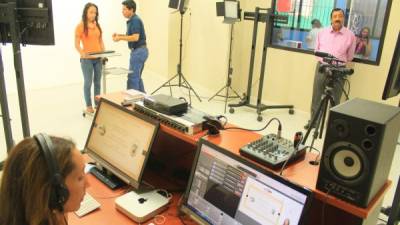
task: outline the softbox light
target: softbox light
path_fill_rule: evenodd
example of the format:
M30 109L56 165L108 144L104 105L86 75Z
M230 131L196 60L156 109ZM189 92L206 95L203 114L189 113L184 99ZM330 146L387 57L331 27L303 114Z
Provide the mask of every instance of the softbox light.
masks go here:
M235 0L226 0L223 2L217 2L216 5L216 10L217 16L224 16L224 23L228 23L231 24L237 21L241 18L240 15L240 2Z
M181 12L185 12L187 10L189 3L190 0L169 0L169 4L168 7L170 8L179 10Z

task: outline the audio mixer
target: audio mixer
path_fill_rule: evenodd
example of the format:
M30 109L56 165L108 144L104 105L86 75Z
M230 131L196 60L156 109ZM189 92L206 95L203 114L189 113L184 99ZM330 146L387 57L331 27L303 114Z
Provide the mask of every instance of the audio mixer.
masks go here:
M240 149L240 154L249 158L267 167L274 169L280 168L289 157L290 157L289 163L299 159L304 158L306 152L306 148L300 144L297 150L295 150L293 142L289 140L281 137L279 139L276 134L268 134L255 141L251 142Z

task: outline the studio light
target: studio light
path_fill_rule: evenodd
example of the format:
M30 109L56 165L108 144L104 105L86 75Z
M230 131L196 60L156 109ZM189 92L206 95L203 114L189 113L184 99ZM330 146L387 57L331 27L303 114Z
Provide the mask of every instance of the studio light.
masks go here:
M182 13L183 13L188 9L189 1L191 0L169 0L169 8L176 9L180 11Z
M241 15L240 2L235 0L226 0L223 2L217 2L216 4L217 16L223 16L224 18L224 23L228 23L231 24L236 22L241 19Z

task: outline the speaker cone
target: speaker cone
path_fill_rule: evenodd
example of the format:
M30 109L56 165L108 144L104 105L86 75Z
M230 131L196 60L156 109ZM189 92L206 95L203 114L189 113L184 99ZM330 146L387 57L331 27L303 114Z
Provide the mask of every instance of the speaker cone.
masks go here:
M359 147L348 142L341 141L343 142L336 142L328 147L326 150L326 154L324 154L324 161L323 165L331 175L335 177L338 182L344 185L355 185L362 181L367 177L369 168L369 163L367 158L363 150Z

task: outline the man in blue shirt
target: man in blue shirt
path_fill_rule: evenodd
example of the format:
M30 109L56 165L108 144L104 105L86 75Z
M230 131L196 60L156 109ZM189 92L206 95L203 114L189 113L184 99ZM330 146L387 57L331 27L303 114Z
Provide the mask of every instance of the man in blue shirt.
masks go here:
M115 42L122 41L128 41L128 46L131 51L130 56L130 61L129 70L133 72L128 74L127 89L133 89L145 92L142 78L141 77L145 62L148 57L148 50L146 46L146 36L144 26L142 21L136 13L136 3L132 0L126 0L122 2L122 12L124 17L128 19L127 24L127 30L126 35L124 35L113 33L113 39Z

